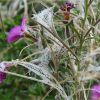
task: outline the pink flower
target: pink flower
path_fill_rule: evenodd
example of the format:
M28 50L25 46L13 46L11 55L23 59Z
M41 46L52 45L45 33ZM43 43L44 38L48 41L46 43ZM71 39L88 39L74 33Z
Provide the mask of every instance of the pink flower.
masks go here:
M90 89L92 89L91 94L91 100L100 100L100 85L95 85Z
M12 64L4 62L1 62L0 65L0 83L2 83L6 78L6 73L2 72L8 70L8 67L9 69L12 65Z
M0 83L4 82L2 81L6 79L6 73L0 72Z
M16 26L10 30L10 33L9 31L7 39L8 43L11 43L16 41L23 37L24 37L24 33L27 31L27 27L26 22L27 24L27 18L25 17L23 17L21 25L17 26Z

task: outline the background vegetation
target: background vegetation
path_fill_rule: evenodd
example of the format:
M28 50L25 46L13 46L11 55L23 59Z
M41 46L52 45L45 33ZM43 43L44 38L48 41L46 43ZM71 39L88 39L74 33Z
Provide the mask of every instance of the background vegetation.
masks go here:
M59 64L54 65L53 61L51 59L50 64L50 66L54 68L58 72L54 71L54 76L59 79L57 80L62 82L62 85L68 95L72 94L73 95L73 99L71 100L90 100L90 95L91 97L90 90L91 86L94 84L100 83L99 78L100 55L100 30L99 32L100 24L99 25L100 18L100 1L98 0L84 0L80 2L72 0L72 2L76 3L79 5L72 11L72 13L76 16L72 17L71 21L68 21L68 24L63 24L59 23L59 20L64 20L62 14L60 14L56 17L54 17L55 24L56 30L57 31L59 36L69 47L76 56L78 59L78 61L75 57L75 61L74 65L73 65L70 54L68 53L62 56L60 60L59 59ZM21 20L24 15L28 16L29 20L28 24L31 25L35 25L35 21L34 23L31 18L33 13L38 12L47 7L49 7L55 5L55 13L66 0L27 0L26 5L27 4L28 8L25 8L25 2L26 0L0 0L0 61L8 61L18 59L22 60L21 59L31 54L37 50L37 47L34 45L25 49L22 52L22 49L28 45L34 43L30 40L25 38L11 44L8 44L6 39L7 35L7 32L13 27L20 24ZM0 100L63 100L62 98L54 99L57 94L57 90L53 89L50 87L44 84L30 80L10 75L8 75L6 80L1 84L0 85ZM21 74L26 75L27 70L21 67L16 68L14 67L10 70L12 71ZM64 28L68 29L69 33L71 34L69 38L67 37L66 37L65 33ZM80 4L85 1L84 6L84 12L81 11ZM31 61L32 58L27 59ZM44 36L43 39L44 41ZM77 68L75 69L72 68ZM77 79L79 78L80 80Z

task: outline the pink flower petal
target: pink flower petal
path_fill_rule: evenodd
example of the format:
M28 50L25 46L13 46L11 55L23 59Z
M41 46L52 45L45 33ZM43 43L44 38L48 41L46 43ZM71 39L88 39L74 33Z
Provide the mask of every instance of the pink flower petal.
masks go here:
M26 27L27 18L25 17L23 17L21 25L15 27L11 29L9 33L8 34L7 40L9 44L10 43L11 43L16 41L23 37L24 37L24 32L27 31L27 25Z
M22 29L21 31L21 26L17 26L13 28L12 28L9 33L7 39L8 43L11 43L16 41L25 35L22 33L24 33Z
M95 85L90 89L92 89L91 94L91 100L99 100L100 98L100 85Z
M1 62L0 65L0 83L1 83L6 79L6 75L8 75L2 71L4 71L9 69L12 65L11 63Z
M6 73L0 72L0 83L2 83L6 78Z

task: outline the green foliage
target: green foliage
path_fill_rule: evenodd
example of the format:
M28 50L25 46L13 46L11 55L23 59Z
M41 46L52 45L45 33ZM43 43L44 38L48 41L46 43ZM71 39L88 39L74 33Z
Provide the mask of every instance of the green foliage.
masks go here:
M86 100L85 97L90 98L90 92L89 90L83 91L77 91L85 88L90 88L92 85L97 83L97 82L93 80L87 81L79 81L78 79L81 75L78 74L87 71L89 64L92 65L97 66L94 64L94 60L92 61L86 59L87 61L84 65L86 54L91 54L95 48L100 47L100 39L99 30L95 30L96 23L95 25L96 22L100 17L99 11L100 7L100 2L98 2L97 7L97 9L93 9L94 11L96 10L95 17L91 15L89 11L89 7L88 0L85 1L84 10L84 18L79 17L78 21L76 15L77 17L81 13L80 9L76 7L73 11L73 16L76 17L76 25L75 24L73 20L69 21L68 20L65 24L63 20L64 18L63 13L59 14L54 17L55 25L55 30L57 31L58 35L62 41L66 45L68 45L69 49L75 54L78 59L78 60L74 57L73 57L69 51L66 51L66 54L60 57L56 58L56 57L50 62L50 66L53 70L52 72L54 76L63 87L68 95L73 94L73 100L80 100L80 98L81 94L83 99ZM1 84L0 85L0 100L42 100L43 96L44 97L46 98L43 100L55 100L55 96L58 92L54 89L49 93L47 92L51 90L51 88L50 87L44 84L25 79L21 78L15 76L7 75L7 79ZM22 59L33 53L35 51L37 51L37 46L36 48L33 44L30 49L29 47L28 47L23 50L23 48L34 42L28 40L28 39L24 38L14 43L8 44L6 39L8 33L11 28L20 24L24 8L20 11L19 11L17 15L12 18L7 18L6 16L4 20L0 22L1 29L0 30L0 61L6 60L8 61L18 59ZM32 76L36 76L35 75L30 72L30 75L28 74L26 69L25 69L20 66L16 66L19 68L13 67L10 71L25 75L27 74ZM43 42L44 49L47 45L50 46L54 43L50 40L52 39L47 39L47 42L45 37L44 35L42 42ZM54 8L54 13L59 10L59 6L63 4L66 0L59 0ZM45 8L44 6L35 2L34 4L35 6L36 11L39 11ZM99 63L97 64L100 65L100 57L96 56L92 59L97 59L95 60ZM28 0L29 11L30 9L31 11L32 6ZM29 21L30 26L31 25L36 25L36 23L31 21ZM73 69L73 62L76 66L77 64L77 69ZM0 2L6 3L6 0L1 0ZM49 6L54 5L49 3L48 4L48 0L47 3ZM33 56L28 59L28 60L33 58L34 57L35 59L35 56ZM59 21L63 21L59 25ZM93 49L91 52L91 44ZM41 77L37 76L36 75L37 79ZM92 44L92 38L94 44ZM91 37L91 32L93 33ZM59 20L58 22L56 23L57 20ZM28 12L32 13L32 11ZM67 35L71 35L70 37ZM63 100L62 98L59 100ZM52 55L55 56L56 54Z

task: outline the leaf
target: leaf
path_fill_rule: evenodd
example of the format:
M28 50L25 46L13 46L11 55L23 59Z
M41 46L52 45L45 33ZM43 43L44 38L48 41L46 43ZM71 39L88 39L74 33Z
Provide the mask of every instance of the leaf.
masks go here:
M17 64L22 66L26 68L30 71L36 74L37 75L39 75L42 79L43 80L36 79L38 80L34 80L36 81L47 84L48 85L58 90L62 97L66 99L67 100L67 96L64 90L59 83L52 75L49 71L42 67L40 67L36 65L29 62L19 61L14 61L10 62L14 65L18 65Z
M53 24L53 8L52 7L50 8L44 9L44 10L37 14L34 14L33 18L32 19L46 27L47 29L51 29L53 27L52 22Z

